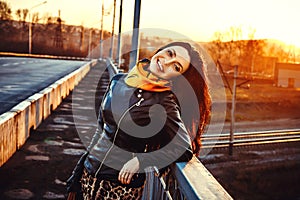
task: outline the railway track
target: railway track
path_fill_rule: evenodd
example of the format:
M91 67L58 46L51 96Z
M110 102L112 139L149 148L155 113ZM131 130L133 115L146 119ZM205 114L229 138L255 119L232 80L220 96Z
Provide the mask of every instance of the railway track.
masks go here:
M300 141L300 129L287 129L285 130L276 130L264 131L250 132L246 132L234 133L233 147L234 146L249 146L263 144L281 143L290 142L295 142ZM225 133L221 134L211 134L203 135L202 138L202 143L203 147L201 148L209 148L228 147L230 144L230 134L228 133Z

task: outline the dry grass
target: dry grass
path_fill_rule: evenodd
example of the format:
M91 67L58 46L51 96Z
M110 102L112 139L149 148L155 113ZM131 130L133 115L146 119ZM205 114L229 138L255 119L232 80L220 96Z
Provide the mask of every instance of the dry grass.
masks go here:
M236 105L236 109L235 116L237 121L244 121L267 120L289 118L295 119L296 118L300 118L300 89L290 88L282 88L274 86L269 83L256 83L252 82L249 89L241 88L237 88ZM230 120L231 98L231 94L229 90L226 90L228 103L227 110L227 115L226 120Z

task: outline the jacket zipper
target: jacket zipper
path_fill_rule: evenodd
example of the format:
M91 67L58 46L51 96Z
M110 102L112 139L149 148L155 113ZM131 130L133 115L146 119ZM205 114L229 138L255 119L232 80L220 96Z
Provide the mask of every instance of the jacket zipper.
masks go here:
M114 145L116 139L120 126L121 122L125 116L132 108L136 106L139 107L140 105L144 100L144 98L142 98L137 102L131 106L126 110L124 112L121 116L121 117L118 123L117 124L117 129L114 136L112 144L108 151L106 153L103 159L103 160L100 165L95 174L95 176L96 178L101 169L108 155L112 149ZM133 158L135 154L133 152Z

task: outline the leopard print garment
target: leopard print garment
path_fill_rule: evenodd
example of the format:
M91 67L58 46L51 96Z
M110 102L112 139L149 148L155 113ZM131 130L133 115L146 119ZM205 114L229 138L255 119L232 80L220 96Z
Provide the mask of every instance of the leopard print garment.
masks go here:
M143 186L138 188L132 188L121 186L116 183L105 180L100 180L88 174L88 172L84 169L83 175L81 179L81 182L84 200L117 200L115 199L124 200L140 200L142 197L143 190Z

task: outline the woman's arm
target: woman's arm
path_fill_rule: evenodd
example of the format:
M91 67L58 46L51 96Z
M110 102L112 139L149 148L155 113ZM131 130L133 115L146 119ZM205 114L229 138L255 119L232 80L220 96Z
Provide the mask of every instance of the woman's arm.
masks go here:
M87 151L89 151L90 153L91 150L97 142L101 136L103 128L103 125L102 112L100 108L98 119L98 125L96 130L88 147L87 146Z
M88 151L92 151L91 150L97 142L101 136L104 124L103 115L102 105L106 98L111 98L109 97L108 96L109 91L110 92L112 88L114 83L115 83L114 81L119 79L120 77L120 75L118 74L116 75L115 75L109 83L103 96L102 99L99 109L99 114L97 119L98 123L98 125L94 135L87 149Z
M149 166L155 166L160 169L165 167L169 165L174 162L186 162L190 160L193 156L191 145L191 140L180 114L180 109L175 98L173 94L169 94L162 100L161 104L165 109L167 117L164 127L161 131L162 133L157 143L166 145L155 151L146 153L138 154L137 156L141 170ZM151 118L156 117L160 117L162 113L156 113L154 112Z

